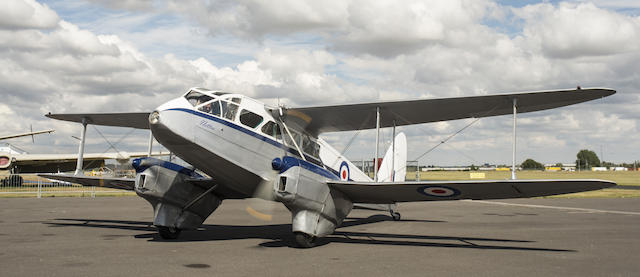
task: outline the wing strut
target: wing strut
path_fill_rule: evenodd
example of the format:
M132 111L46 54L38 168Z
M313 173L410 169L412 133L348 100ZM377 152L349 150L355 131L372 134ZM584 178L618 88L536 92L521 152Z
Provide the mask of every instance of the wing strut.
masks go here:
M380 108L376 106L376 138L374 166L374 182L378 182L378 167L379 163L378 159L379 151L379 140L380 120Z
M512 171L511 178L512 180L516 180L516 135L517 113L517 98L513 98L513 125L512 129L513 135L512 140Z
M392 152L391 159L391 171L392 169L391 178L391 182L394 182L395 180L395 145L396 127L396 123L394 119L393 124L392 135L392 139L391 154Z
M152 155L152 149L154 137L152 132L151 131L150 129L150 134L148 148L148 155L146 156L151 157Z
M79 147L78 154L77 164L76 169L74 175L81 175L82 172L83 174L83 161L84 149L86 137L87 121L86 117L83 117L82 120L83 129L82 129Z

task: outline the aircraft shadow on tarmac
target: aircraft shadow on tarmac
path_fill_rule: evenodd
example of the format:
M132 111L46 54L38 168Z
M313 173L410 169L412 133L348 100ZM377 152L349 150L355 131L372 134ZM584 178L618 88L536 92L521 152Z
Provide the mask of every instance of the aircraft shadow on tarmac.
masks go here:
M204 224L196 231L183 231L179 239L173 240L164 240L160 238L151 222L142 221L58 218L53 222L42 222L53 227L80 227L118 229L137 231L146 231L151 233L133 235L135 238L148 239L153 242L171 242L232 240L245 239L263 239L272 241L260 243L260 247L285 247L298 248L291 233L291 224L280 224L245 226L237 225L226 225ZM504 244L511 243L534 243L535 241L472 237L440 236L380 233L345 231L339 231L343 228L386 221L392 221L391 217L383 215L374 215L366 218L347 218L334 234L320 239L318 245L333 243L340 243L386 245L434 247L505 250L567 252L575 252L575 250L497 245L477 244L482 243ZM415 222L436 223L444 221L419 220L404 220L400 222Z

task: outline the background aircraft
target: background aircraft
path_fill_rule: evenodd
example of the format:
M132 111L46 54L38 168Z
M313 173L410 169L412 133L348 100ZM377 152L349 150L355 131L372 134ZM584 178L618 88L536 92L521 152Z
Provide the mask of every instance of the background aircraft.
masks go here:
M14 138L29 136L32 136L32 140L33 140L33 136L36 135L41 134L54 132L56 130L50 129L52 130L47 130L25 133L12 135L4 136L0 137L0 140L2 140Z
M317 238L332 234L356 204L376 204L386 208L398 220L399 216L394 209L397 202L534 197L599 189L616 185L612 182L600 180L515 180L515 142L514 147L514 172L512 180L454 181L403 181L407 149L403 134L394 135L394 141L382 161L381 170L370 178L318 136L320 133L380 128L466 118L513 114L515 139L516 113L531 112L565 106L608 96L616 92L609 89L579 89L438 99L297 108L271 107L243 95L193 88L182 96L166 103L149 113L73 114L47 114L51 118L82 123L84 129L89 124L150 129L157 141L198 170L189 169L176 164L151 158L136 159L132 162L137 174L135 179L42 174L47 178L95 186L101 186L133 190L154 207L154 224L163 238L176 238L182 229L196 229L225 200L258 197L283 203L292 212L292 230L299 245L303 247L314 247ZM378 141L374 151L378 157ZM82 151L85 136L79 145Z
M0 148L0 173L7 173L9 176L2 179L3 184L14 186L21 186L23 179L19 176L12 174L25 173L66 172L75 170L77 166L78 154L35 154L26 153L8 144ZM149 152L140 152L128 153L123 151L115 153L90 153L84 154L84 159L82 165L82 169L103 167L106 160L112 159L121 164L127 163L132 158L148 156ZM54 132L54 130L45 130L20 134L9 135L0 137L1 140L30 136L41 134ZM166 155L156 151L153 156Z

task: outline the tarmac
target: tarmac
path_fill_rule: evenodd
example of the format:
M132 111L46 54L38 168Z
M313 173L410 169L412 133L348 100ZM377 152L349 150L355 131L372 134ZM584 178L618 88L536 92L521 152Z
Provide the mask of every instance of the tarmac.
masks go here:
M177 241L166 241L159 238L150 222L153 211L147 202L137 197L100 197L96 198L0 198L0 276L314 276L636 276L640 275L640 198L596 199L519 199L492 201L465 201L400 203L401 221L392 221L388 215L376 211L354 210L336 233L322 240L320 246L310 249L296 249L290 230L290 214L281 204L255 200L226 200L199 230L185 231ZM272 215L270 222L251 216L246 210L248 206Z

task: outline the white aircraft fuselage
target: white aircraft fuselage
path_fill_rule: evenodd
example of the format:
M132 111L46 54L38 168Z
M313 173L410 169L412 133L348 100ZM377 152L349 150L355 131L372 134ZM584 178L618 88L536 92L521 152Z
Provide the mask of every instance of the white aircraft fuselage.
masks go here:
M330 180L346 180L373 181L323 140L283 126L281 121L275 119L269 110L278 110L258 101L239 94L228 94L216 95L211 91L193 89L185 95L163 104L150 114L150 127L155 138L168 149L187 162L211 177L214 183L236 191L246 197L256 196L284 203L293 213L293 231L314 238L332 233L353 207L352 203L336 191L331 191L325 181ZM265 196L257 191L263 185L269 193ZM198 94L199 98L195 97L189 94Z
M281 130L279 135L268 134L263 131L265 125L274 124L275 128L280 128L268 109L276 109L254 99L238 94L214 95L212 91L200 90L199 92L211 97L211 100L193 105L184 96L172 100L158 107L150 116L150 126L154 136L158 141L184 160L213 178L218 183L234 188L248 196L252 196L257 186L264 181L273 181L274 172L272 161L276 158L290 156L304 162L294 144L286 144L285 140L290 141L285 130ZM306 159L304 165L323 179L339 179L340 165L344 162L348 165L346 180L371 181L371 179L329 145L324 140L290 129ZM233 100L240 102L233 115L223 109L220 115L204 111L203 106L213 103L227 102L226 106L234 104ZM250 112L262 118L259 123L251 122L252 127L241 122L239 115ZM303 145L308 140L318 148L305 152Z

